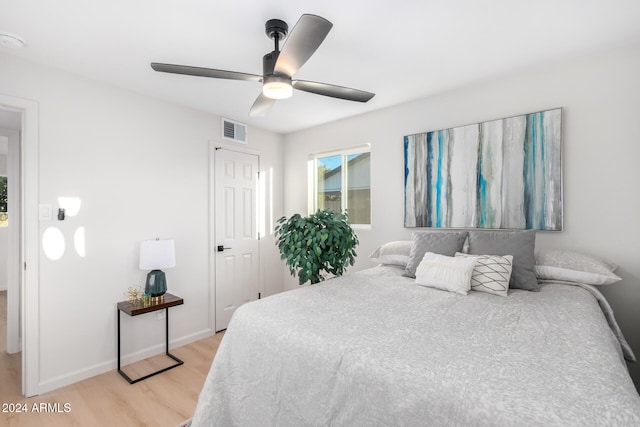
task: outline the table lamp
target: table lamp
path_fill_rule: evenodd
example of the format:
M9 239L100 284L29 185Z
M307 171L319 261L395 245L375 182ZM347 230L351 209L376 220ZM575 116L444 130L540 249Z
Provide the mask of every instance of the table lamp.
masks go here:
M145 293L151 296L151 300L152 304L157 304L162 302L164 298L163 296L167 290L166 278L165 273L160 269L173 267L176 265L174 240L163 240L158 239L154 240L140 241L140 261L139 268L142 270L151 270L147 275L145 287Z

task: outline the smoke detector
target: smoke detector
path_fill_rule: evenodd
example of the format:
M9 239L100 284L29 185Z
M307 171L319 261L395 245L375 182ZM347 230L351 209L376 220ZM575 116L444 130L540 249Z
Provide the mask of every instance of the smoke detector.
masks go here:
M17 36L11 34L5 33L0 33L0 46L13 49L18 49L22 48L24 44L24 40Z

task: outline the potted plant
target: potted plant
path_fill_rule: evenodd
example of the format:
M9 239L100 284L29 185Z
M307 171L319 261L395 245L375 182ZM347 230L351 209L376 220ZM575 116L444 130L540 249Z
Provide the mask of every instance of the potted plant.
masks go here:
M283 216L278 220L274 232L276 242L281 254L281 259L285 260L293 277L297 274L300 286L308 281L312 284L325 280L323 273L329 273L336 276L341 276L347 267L354 264L356 255L355 248L358 243L358 239L350 225L346 213L338 213L328 210L318 210L317 212L306 217L296 214L288 218Z

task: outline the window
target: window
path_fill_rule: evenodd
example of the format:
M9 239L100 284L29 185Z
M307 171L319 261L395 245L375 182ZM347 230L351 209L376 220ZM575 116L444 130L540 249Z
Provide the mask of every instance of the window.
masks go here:
M365 146L353 149L313 155L310 164L310 210L314 212L319 209L326 209L338 212L347 211L349 218L349 222L353 225L371 225L370 178L370 146Z

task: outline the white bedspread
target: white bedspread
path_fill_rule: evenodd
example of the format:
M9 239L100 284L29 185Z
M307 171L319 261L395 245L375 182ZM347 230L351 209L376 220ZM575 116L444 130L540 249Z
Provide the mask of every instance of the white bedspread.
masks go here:
M193 421L193 426L586 426L640 426L640 399L627 372L620 343L612 331L595 297L588 289L560 284L546 284L539 293L511 289L507 298L471 291L466 297L415 285L413 280L400 276L401 268L381 266L246 304L236 311L222 341L200 397Z

